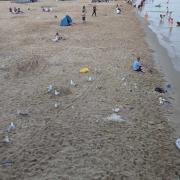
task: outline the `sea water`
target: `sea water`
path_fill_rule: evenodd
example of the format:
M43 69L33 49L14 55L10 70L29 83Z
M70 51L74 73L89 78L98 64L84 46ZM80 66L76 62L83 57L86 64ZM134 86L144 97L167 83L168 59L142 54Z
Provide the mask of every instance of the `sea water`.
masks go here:
M146 0L142 10L139 10L139 14L147 20L152 31L156 34L161 45L165 47L166 48L171 59L173 66L174 64L174 69L180 72L180 27L178 27L176 22L179 21L180 23L180 0ZM168 21L169 17L173 18L173 24ZM163 21L162 19L161 21L160 14L164 15ZM137 0L136 4L138 5L140 2L140 0Z

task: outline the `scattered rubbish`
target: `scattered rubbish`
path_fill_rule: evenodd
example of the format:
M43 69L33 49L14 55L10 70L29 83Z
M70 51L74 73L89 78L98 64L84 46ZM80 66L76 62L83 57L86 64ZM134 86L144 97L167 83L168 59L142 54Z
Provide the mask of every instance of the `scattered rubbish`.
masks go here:
M155 91L161 93L165 93L166 91L161 87L157 87L156 86Z
M15 129L15 126L13 122L11 122L7 129L7 132L9 132L14 129Z
M52 12L53 10L53 8L51 7L42 7L42 11L45 12Z
M80 73L88 73L89 72L89 68L87 67L83 67L81 68L80 69Z
M54 105L55 108L57 108L62 104L57 102L56 102Z
M101 86L97 86L96 88L100 90L104 87Z
M72 86L76 86L76 83L72 80L71 79L70 83Z
M125 82L122 84L125 86L128 84Z
M0 163L3 165L9 165L13 164L13 161L11 160L5 160Z
M56 96L60 94L60 91L59 93L56 89L54 93Z
M72 107L73 110L74 108L74 106L70 106Z
M168 91L171 92L169 91L173 92L175 89L173 85L168 83L169 84L165 84L164 87L164 89L167 93Z
M159 102L160 104L164 104L166 102L167 103L171 103L169 101L161 97L159 97Z
M90 76L88 76L88 82L94 81L92 80L94 79Z
M160 104L164 104L165 101L166 100L161 97L159 97L159 102Z
M21 110L17 110L17 114L23 116L28 116L29 114L30 113L24 112L19 111Z
M136 83L134 83L135 90L136 89L138 88Z
M120 110L120 108L116 108L112 109L114 111L112 112L118 113Z
M3 141L5 143L9 143L10 141L8 135L6 135Z
M53 86L51 85L50 84L47 88L49 93L50 92L53 90Z
M99 74L101 73L101 69L100 68L96 68L95 66L95 71L98 75Z
M176 145L179 150L180 148L180 139L179 137L176 141Z
M162 4L158 4L156 5L155 6L155 7L159 7L160 9L161 5Z
M125 81L127 79L124 77L120 80Z
M125 121L121 116L115 113L111 114L107 119L107 120L112 121L117 121L118 122Z

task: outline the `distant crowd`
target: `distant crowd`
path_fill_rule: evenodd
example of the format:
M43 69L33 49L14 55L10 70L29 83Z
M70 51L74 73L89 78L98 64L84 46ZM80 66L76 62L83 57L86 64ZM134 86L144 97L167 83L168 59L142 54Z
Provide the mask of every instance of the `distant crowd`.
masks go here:
M10 13L17 14L24 13L23 10L22 12L20 8L13 7L15 8L10 7L9 10Z

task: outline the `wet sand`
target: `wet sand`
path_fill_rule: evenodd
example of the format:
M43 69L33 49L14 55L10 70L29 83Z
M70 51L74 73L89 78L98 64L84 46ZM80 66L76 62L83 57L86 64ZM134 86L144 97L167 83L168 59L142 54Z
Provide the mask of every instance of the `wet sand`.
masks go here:
M32 4L17 5L25 11L25 15L12 15L7 13L8 7L13 4L6 2L0 2L2 9L0 13L0 43L0 59L1 63L0 74L0 112L1 116L0 123L0 179L7 180L13 179L22 180L42 179L47 180L51 179L64 180L142 180L171 180L179 177L179 152L174 145L173 130L169 124L167 114L172 112L173 108L171 104L159 105L159 97L169 98L173 105L174 101L166 95L162 95L154 91L154 87L164 82L163 76L154 67L152 53L144 39L144 32L132 8L123 1L119 1L122 6L123 15L119 16L115 14L116 2L97 4L97 17L91 17L92 3L86 2L88 13L86 24L82 24L80 11L84 3L73 2L54 2L47 0ZM151 71L144 73L136 73L131 70L132 59L139 55ZM58 27L59 21L67 12L75 23L70 27L62 28ZM10 143L6 144L2 142L6 134L5 130L10 122L15 122L16 129L9 133ZM122 116L123 121L111 121L107 118L112 114L115 107L120 108L117 114ZM47 87L51 83L60 93L59 97L47 92ZM55 43L51 41L57 30L66 40ZM56 9L50 13L42 13L40 6L50 5ZM79 69L84 66L88 66L91 71L87 74L80 74ZM17 110L28 112L28 116L17 115ZM88 76L92 76L95 80L91 82L87 81ZM70 85L70 79L77 83L75 87ZM6 160L12 161L11 165L3 164ZM53 107L56 102L60 104L58 108ZM32 11L26 11L29 6ZM57 15L58 19L53 18Z
M172 125L175 130L174 133L174 137L176 138L180 137L180 91L180 80L179 82L180 76L180 72L176 70L175 69L170 57L169 56L167 51L159 42L155 34L148 28L147 23L147 22L140 18L141 23L146 35L145 37L148 44L150 48L154 51L153 56L153 58L155 62L155 64L158 69L164 76L164 78L166 82L165 84L169 84L171 85L171 89L170 87L169 92L170 96L174 98L173 107L173 114L169 115L168 117L170 125Z

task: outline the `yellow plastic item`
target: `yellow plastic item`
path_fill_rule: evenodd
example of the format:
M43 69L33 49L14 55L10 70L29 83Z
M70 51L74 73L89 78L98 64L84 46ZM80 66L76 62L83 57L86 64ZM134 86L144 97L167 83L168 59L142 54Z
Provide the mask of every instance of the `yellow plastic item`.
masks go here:
M88 73L89 72L89 68L87 67L83 67L80 69L80 73Z

